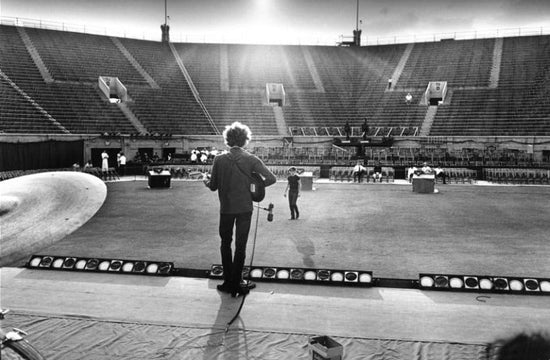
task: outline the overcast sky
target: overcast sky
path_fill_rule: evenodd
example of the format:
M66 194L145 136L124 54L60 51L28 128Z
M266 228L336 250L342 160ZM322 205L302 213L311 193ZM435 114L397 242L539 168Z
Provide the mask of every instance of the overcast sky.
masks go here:
M357 0L167 0L170 30L172 41L238 42L247 43L329 44L337 41L340 35L351 35L356 25ZM550 0L359 0L359 17L364 38L370 41L377 38L382 38L422 36L437 33L491 32L496 29L541 29L546 34L550 34ZM125 32L126 36L160 40L160 26L165 20L165 0L0 0L0 14L4 20L8 17L26 18L86 26L91 33L101 29L107 29L107 33L117 35Z

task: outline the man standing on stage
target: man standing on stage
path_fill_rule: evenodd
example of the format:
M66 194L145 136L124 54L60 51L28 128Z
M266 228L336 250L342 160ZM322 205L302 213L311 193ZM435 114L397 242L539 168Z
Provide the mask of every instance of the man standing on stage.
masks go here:
M253 203L250 191L251 175L253 171L259 174L264 178L265 187L276 183L276 177L265 165L261 160L243 149L251 139L251 133L249 127L238 122L234 122L223 131L224 143L231 148L229 152L214 158L211 176L203 182L212 192L217 190L220 203L220 215L219 232L221 239L220 251L224 273L224 283L217 286L217 290L229 293L233 296L240 295L246 295L250 289L242 282L242 275L246 254L246 248L253 209ZM235 252L233 258L231 246L235 227Z

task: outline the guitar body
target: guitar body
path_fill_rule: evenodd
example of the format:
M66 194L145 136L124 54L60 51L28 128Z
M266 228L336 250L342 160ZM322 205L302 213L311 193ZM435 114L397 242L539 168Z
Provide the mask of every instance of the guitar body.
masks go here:
M258 173L254 172L253 171L250 177L251 184L250 185L250 190L253 202L261 202L265 197L265 184L263 178Z

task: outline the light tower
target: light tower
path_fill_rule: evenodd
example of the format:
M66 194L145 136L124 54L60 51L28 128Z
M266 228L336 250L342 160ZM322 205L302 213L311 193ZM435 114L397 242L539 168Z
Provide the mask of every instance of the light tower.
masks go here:
M169 36L169 29L167 11L167 0L165 0L165 23L160 26L161 27L162 35L162 40L160 40L164 43L168 43L170 41Z
M361 40L361 34L362 30L359 27L359 22L360 24L359 17L359 0L357 0L356 20L356 28L357 29L353 30L353 42L354 46L360 46Z

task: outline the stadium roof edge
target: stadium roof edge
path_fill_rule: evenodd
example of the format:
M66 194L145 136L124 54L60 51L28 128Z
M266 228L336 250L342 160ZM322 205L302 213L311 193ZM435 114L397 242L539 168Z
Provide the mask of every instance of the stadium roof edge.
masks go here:
M431 42L450 40L468 40L498 38L550 35L550 28L540 27L536 28L512 28L485 30L474 30L470 31L427 34L415 34L404 36L370 37L362 35L361 42L364 46L386 45ZM18 17L0 16L0 25L17 26L71 32L75 32L96 35L110 36L160 42L161 36L160 32L154 35L123 30L119 31L111 29L90 26L83 24L76 24ZM175 34L172 32L171 36L174 43L234 44L255 45L290 45L319 46L336 46L340 41L341 36L336 36L331 40L326 39L322 41L317 38L303 39L297 38L295 43L249 43L245 41L225 41L219 38L208 38L204 35Z

